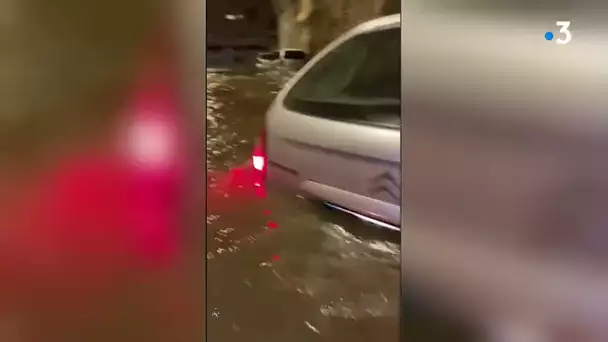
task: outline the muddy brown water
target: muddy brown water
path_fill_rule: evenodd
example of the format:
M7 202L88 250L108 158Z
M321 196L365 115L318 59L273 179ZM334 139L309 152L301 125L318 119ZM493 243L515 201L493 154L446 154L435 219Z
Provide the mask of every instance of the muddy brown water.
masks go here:
M244 182L234 182L240 168L249 158L253 142L263 125L264 114L278 87L266 77L253 74L209 73L207 77L207 151L208 175L207 246L207 317L208 340L213 342L234 341L348 341L352 342L375 341L399 341L400 332L399 303L400 294L399 245L394 236L335 213L283 191L270 190L265 198L257 197Z

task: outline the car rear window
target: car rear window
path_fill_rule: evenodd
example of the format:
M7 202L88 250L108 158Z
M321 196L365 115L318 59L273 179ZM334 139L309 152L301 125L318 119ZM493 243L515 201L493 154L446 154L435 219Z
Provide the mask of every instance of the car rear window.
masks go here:
M358 35L344 42L319 60L293 87L285 98L284 104L287 109L301 113L333 120L394 128L400 128L400 87L401 83L400 60L400 27Z
M306 58L306 54L304 51L298 50L285 50L284 53L284 58L289 59L304 59Z

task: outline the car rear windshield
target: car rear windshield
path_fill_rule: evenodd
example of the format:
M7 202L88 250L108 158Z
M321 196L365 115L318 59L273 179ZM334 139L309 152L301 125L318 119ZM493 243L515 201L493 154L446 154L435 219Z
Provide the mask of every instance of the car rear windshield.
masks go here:
M304 51L298 50L285 50L284 53L284 58L289 59L304 59L306 58L306 54Z
M301 113L333 120L400 129L400 29L397 27L359 35L344 42L321 59L297 82L285 98L284 104L287 109Z

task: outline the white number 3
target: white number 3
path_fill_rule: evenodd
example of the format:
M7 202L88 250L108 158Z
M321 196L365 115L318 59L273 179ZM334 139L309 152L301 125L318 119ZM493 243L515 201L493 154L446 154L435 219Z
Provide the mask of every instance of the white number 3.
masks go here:
M565 38L564 39L560 38L555 41L559 44L566 44L570 42L572 38L572 35L570 31L569 32L569 27L571 23L570 21L558 21L557 20L556 25L561 27L559 32L565 34Z

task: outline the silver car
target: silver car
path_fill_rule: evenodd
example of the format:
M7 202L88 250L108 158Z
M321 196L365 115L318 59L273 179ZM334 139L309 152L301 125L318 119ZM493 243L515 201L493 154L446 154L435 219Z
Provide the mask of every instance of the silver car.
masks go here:
M393 15L366 22L356 27L334 41L311 60L291 79L277 96L267 113L266 130L254 152L253 165L267 181L285 186L334 208L386 228L400 231L400 76L400 15Z

